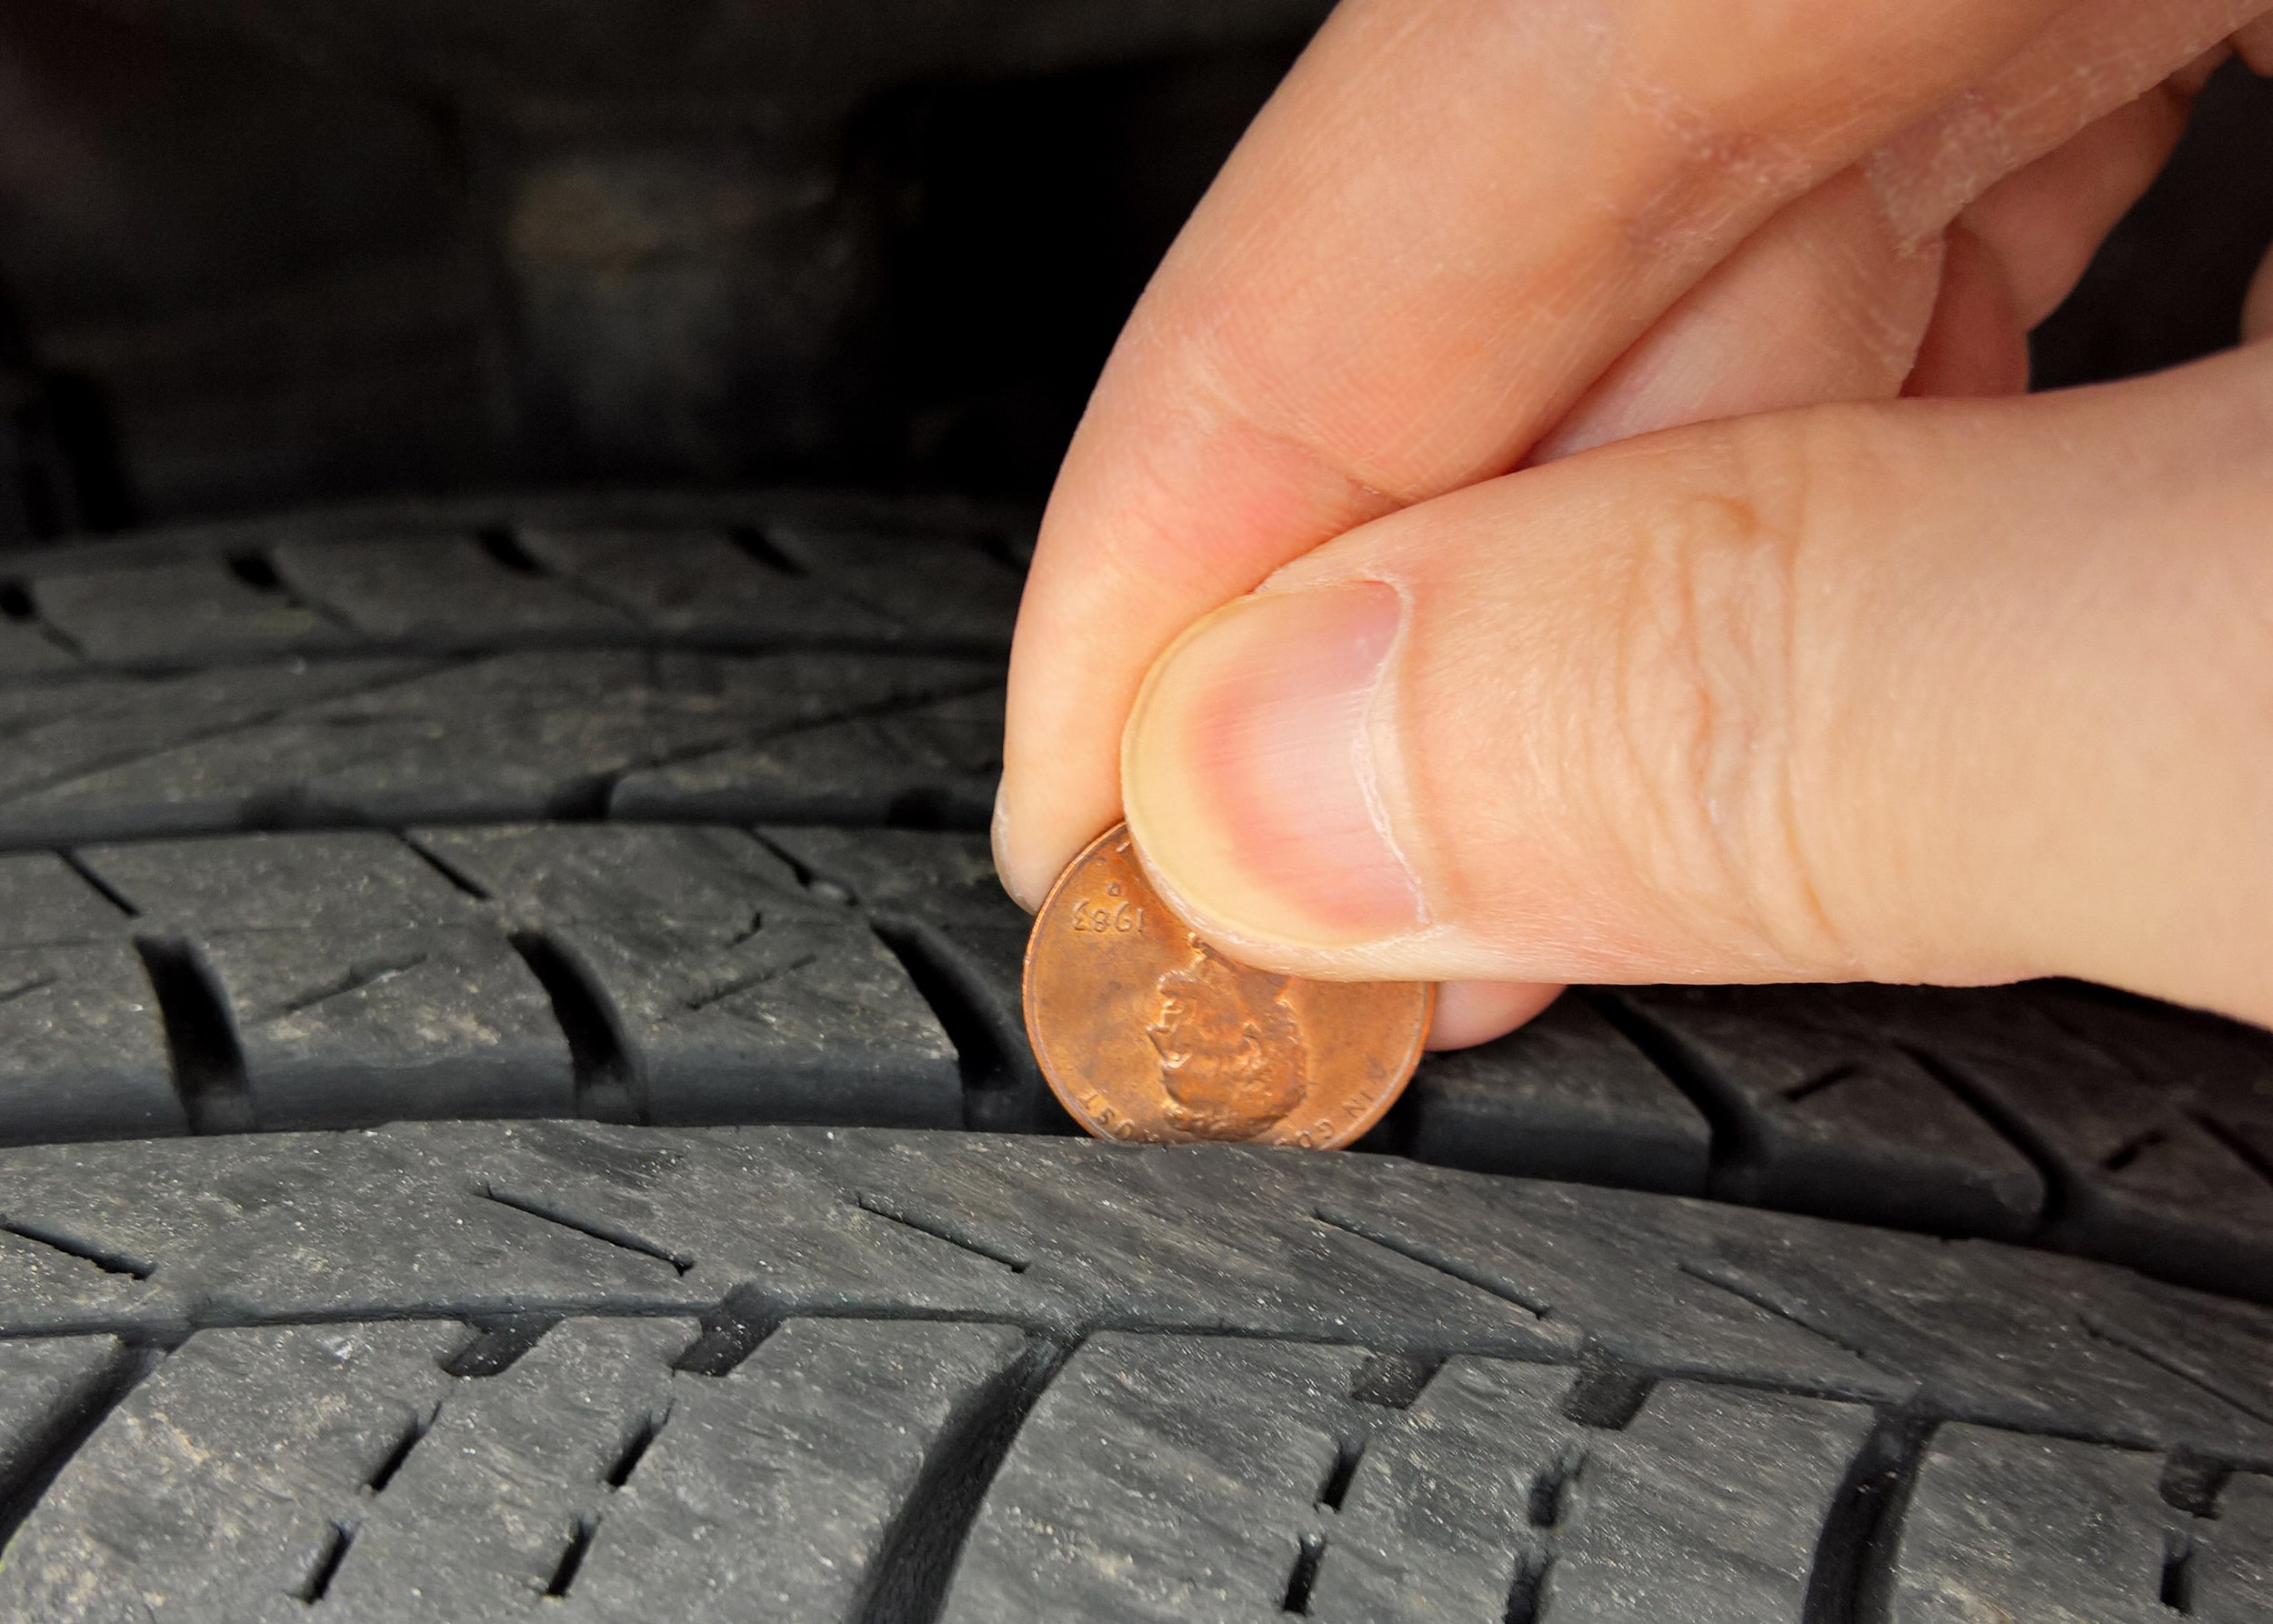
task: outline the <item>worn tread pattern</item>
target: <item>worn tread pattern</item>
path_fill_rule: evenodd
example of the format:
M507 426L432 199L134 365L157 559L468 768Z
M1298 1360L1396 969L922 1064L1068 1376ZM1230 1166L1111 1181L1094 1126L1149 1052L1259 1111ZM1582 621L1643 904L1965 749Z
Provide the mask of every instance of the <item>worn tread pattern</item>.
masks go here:
M2273 1311L1994 1241L1941 1242L1712 1202L1469 1174L1387 1158L1214 1148L1153 1152L1067 1139L829 1128L663 1129L553 1121L17 1148L0 1152L0 1495L16 1509L0 1574L0 1612L26 1619L474 1619L535 1608L592 1619L1589 1620L2257 1619L2273 1605Z
M304 515L16 556L0 598L0 1142L353 1127L408 1118L552 1117L653 1124L805 1122L1070 1132L1026 1045L1018 991L1026 920L996 886L981 830L999 764L1001 667L1025 544L1016 514L780 492L725 497L517 498ZM2010 989L1621 989L1577 994L1498 1044L1431 1059L1366 1148L1467 1168L1690 1195L1952 1237L1992 1237L2126 1264L2163 1278L2273 1303L2273 1046L2263 1034L2081 987Z

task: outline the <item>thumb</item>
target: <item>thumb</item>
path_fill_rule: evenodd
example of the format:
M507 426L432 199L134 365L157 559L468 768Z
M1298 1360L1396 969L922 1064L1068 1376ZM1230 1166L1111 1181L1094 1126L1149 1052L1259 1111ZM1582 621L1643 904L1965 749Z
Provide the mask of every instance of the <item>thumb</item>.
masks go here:
M1125 807L1140 851L1162 888L1205 932L1251 962L1329 977L1547 981L1870 979L1963 983L2069 973L2265 1018L2273 1016L2273 551L2262 544L2273 516L2273 347L2258 347L2135 383L2049 396L1820 407L1656 435L1447 495L1353 531L1193 627L1155 666L1124 737Z

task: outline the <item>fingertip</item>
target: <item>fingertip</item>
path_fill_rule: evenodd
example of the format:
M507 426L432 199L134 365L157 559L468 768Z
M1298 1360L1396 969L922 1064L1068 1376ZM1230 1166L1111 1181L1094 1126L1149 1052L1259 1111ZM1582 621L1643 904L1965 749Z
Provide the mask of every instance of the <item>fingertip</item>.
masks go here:
M1565 989L1560 985L1485 981L1452 981L1439 984L1427 1048L1431 1050L1458 1049L1490 1041L1527 1023L1545 1009Z

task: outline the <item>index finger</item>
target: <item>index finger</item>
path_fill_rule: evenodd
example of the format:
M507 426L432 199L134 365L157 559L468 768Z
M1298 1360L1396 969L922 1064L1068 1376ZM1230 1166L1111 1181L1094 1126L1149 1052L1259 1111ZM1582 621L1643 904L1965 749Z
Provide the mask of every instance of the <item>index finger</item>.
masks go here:
M1962 130L1982 109L1963 94L2010 65L2043 81L2046 33L2071 35L2077 51L2188 55L2256 9L2235 0L1849 0L1835 6L1801 0L1562 0L1515 8L1495 0L1347 0L1257 120L1153 280L1107 366L1058 479L1035 560L1014 655L997 851L1007 884L1031 903L1074 849L1118 817L1117 756L1122 723L1149 664L1185 627L1327 538L1397 506L1504 472L1649 325L1781 206L1906 129L1914 185L1888 206L1938 227L1918 197L1965 187L1936 168L1936 122ZM2046 120L2032 102L2013 121L2025 133ZM2129 65L2141 89L2169 67Z

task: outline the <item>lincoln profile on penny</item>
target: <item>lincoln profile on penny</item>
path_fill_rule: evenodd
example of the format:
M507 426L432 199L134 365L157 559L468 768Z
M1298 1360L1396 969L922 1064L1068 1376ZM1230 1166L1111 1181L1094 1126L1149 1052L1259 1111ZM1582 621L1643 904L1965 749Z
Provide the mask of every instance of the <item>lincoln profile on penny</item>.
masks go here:
M1163 1115L1176 1131L1204 1138L1248 1139L1277 1122L1303 1101L1308 1091L1306 1043L1295 1011L1282 995L1288 977L1246 967L1224 957L1187 932L1192 961L1162 975L1156 983L1157 1009L1145 1033L1159 1057L1161 1083L1169 1098Z

